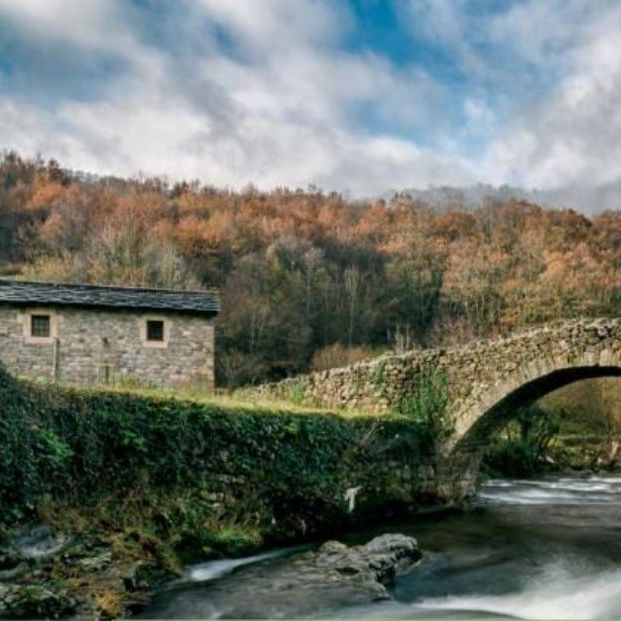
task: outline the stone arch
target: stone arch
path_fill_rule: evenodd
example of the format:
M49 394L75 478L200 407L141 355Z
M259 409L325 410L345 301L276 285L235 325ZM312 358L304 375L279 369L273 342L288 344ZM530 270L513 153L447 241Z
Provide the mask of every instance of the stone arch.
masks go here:
M584 351L570 358L542 358L529 362L498 382L468 408L454 414L455 426L454 433L443 448L440 459L445 465L443 469L446 475L447 462L451 487L440 494L447 497L464 496L472 491L484 451L493 435L509 422L519 407L529 405L552 391L580 380L607 377L621 377L621 352L603 349L599 351ZM446 487L446 476L440 483Z
M543 325L521 333L494 339L480 339L458 347L411 351L387 356L346 367L313 373L257 387L250 394L288 399L292 394L311 405L342 409L360 409L375 413L396 412L415 393L421 377L428 370L439 370L446 379L447 415L451 431L448 437L441 433L435 443L435 460L420 480L424 490L450 501L459 499L472 489L473 478L477 472L481 446L504 421L503 412L509 418L512 404L526 404L555 389L582 379L621 375L621 318L584 319Z

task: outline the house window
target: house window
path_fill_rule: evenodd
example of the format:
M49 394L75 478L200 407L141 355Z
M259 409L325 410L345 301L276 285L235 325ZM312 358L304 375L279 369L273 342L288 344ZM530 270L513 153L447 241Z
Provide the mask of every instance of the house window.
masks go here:
M146 341L164 342L164 321L160 320L147 320L146 331Z
M31 317L31 337L50 337L51 332L50 325L50 315L33 314Z

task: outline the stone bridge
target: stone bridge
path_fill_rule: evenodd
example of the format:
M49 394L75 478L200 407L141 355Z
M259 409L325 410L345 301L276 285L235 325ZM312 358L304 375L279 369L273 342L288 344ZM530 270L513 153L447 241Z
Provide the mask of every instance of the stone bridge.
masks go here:
M476 341L461 347L412 351L397 355L389 355L348 367L313 373L258 387L252 392L267 396L298 401L329 408L357 409L378 412L398 411L405 400L420 391L421 380L432 372L441 374L446 385L446 406L444 417L450 431L438 444L438 460L434 477L435 490L440 496L456 498L472 490L484 448L492 435L503 427L520 406L528 405L553 390L582 379L621 375L621 319L609 318L543 326L508 338Z

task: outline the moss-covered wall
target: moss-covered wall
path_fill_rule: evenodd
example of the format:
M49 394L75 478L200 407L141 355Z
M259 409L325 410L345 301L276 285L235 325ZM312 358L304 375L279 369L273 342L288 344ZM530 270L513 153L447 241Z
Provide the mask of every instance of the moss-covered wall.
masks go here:
M345 497L346 489L360 487L353 516L376 515L395 507L414 509L424 500L426 483L434 477L429 465L432 443L423 430L403 418L348 418L322 413L261 412L200 402L150 397L128 393L98 392L38 386L15 380L0 368L0 520L6 525L36 518L42 506L94 507L103 503L120 506L132 497L134 510L148 512L153 523L166 530L180 520L195 524L218 520L254 525L269 538L282 539L332 528L351 519ZM191 496L191 520L185 513Z

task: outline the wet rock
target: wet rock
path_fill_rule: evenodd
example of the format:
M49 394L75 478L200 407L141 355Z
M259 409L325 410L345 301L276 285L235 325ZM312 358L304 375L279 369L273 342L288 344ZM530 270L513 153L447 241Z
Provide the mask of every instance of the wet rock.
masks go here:
M343 554L349 550L348 546L340 542L336 541L329 541L324 543L319 550L318 556L322 556L329 557L338 554Z
M78 603L64 592L54 592L38 585L30 586L13 586L0 591L0 617L7 619L23 619L46 618L50 619L63 618L73 615Z
M230 575L206 584L179 583L176 587L156 596L154 603L144 614L149 618L183 617L190 618L224 617L235 618L272 618L295 617L329 613L349 605L359 605L390 598L389 586L397 574L410 570L422 556L414 538L399 534L388 534L376 538L364 545L349 547L337 541L327 542L315 552L304 553L288 558L245 567Z
M24 574L40 561L44 561L58 555L70 545L72 540L68 535L56 531L46 526L38 526L27 531L13 536L0 549L0 583L15 579Z
M0 549L0 582L13 579L22 574L28 569L28 564L20 557L15 549L10 547Z
M316 554L315 563L318 567L324 567L345 576L354 576L368 584L375 582L382 586L390 583L398 572L405 570L421 557L416 540L411 537L398 534L388 534L376 538L365 545L350 548L339 542L328 542L322 546ZM375 590L376 594L386 592L384 588Z
M134 540L125 549L120 541L117 550L113 550L112 542L101 537L88 536L72 537L48 527L37 527L26 531L8 533L0 547L0 618L64 618L76 615L80 618L111 618L138 612L146 607L153 585L171 577L170 573L159 561L145 554L145 558L135 558Z
M67 548L72 542L72 538L68 535L54 530L47 526L37 526L27 531L13 536L0 549L0 580L9 577L19 566L26 566L30 562L49 559L57 555Z
M63 551L72 541L71 537L64 533L56 531L48 526L38 526L31 529L17 538L14 543L14 548L22 559L47 559Z

